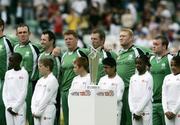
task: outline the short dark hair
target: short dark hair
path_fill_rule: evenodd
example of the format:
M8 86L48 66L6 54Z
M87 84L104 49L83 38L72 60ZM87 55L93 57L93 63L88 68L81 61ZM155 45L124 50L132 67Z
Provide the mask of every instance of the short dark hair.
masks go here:
M12 52L12 56L16 61L17 63L21 63L22 59L22 55L20 53L14 52L13 54Z
M169 43L169 42L168 38L164 36L160 35L157 36L153 39L157 40L161 40L163 46L164 45L165 45L167 50Z
M22 24L17 25L16 30L16 32L18 28L23 27L27 27L29 33L30 31L30 29L28 25L26 24L20 23Z
M72 35L76 38L78 38L78 35L76 31L74 30L68 30L66 31L65 31L63 35L65 36L66 35Z
M135 58L137 59L141 59L144 63L146 66L150 67L151 66L150 61L150 57L149 53L145 53L147 54L139 54L141 55Z
M116 60L115 59L111 57L106 57L108 58L103 59L102 63L104 64L102 65L107 65L112 67L116 67L117 63L116 65Z
M148 52L144 53L142 49L138 48L137 49L137 50L139 54L140 55L135 58L137 59L141 59L144 63L146 66L150 67L151 65L149 61L150 57L150 54Z
M4 31L4 27L5 25L4 20L0 18L0 26L4 26L3 27L2 31Z
M105 41L105 32L103 30L99 29L94 29L92 32L92 34L96 34L95 33L99 34L100 39Z
M87 58L83 57L77 57L75 61L74 60L74 64L75 64L80 67L82 66L88 73L89 69L89 64Z
M50 58L43 58L39 60L39 63L43 64L45 67L49 67L50 71L54 70L53 69L54 61Z
M44 31L41 33L45 35L46 33L49 37L50 42L52 39L54 47L55 45L56 39L55 35L52 31L48 30Z

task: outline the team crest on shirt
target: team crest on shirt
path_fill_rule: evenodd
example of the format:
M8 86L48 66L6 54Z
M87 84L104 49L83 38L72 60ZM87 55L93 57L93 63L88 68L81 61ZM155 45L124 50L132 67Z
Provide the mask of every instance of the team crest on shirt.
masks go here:
M28 50L25 54L25 56L29 56L30 54L30 52Z
M0 50L3 48L2 44L1 46L0 44Z
M102 63L102 58L99 58L99 63Z
M128 60L132 60L133 59L133 55L131 54L128 56Z
M162 63L161 65L161 69L165 69L166 66L165 63Z

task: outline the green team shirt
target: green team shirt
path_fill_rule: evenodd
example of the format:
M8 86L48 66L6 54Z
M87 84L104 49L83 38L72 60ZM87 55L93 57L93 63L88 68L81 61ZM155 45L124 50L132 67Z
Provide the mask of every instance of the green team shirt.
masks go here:
M65 52L62 57L61 62L61 77L59 77L63 80L61 81L62 85L62 91L68 91L70 89L71 85L73 79L76 75L73 70L73 61L78 57L79 57L78 51L77 50L79 49L74 50L76 51L70 52Z
M163 81L165 76L171 73L170 64L170 60L171 62L172 56L169 54L166 55L162 57L152 56L150 60L151 66L150 71L152 75L153 79L153 99L154 101L161 100L162 96L162 87Z
M17 52L21 54L22 55L22 59L21 66L26 67L24 68L28 71L30 78L32 81L37 79L38 78L37 69L37 58L38 56L32 44L30 43L26 44L28 45L23 45L17 44L14 48L14 52Z
M106 52L105 50L101 49L100 51L100 55L98 67L97 79L97 83L98 83L101 77L105 75L105 73L103 67L102 60L107 57L110 56L112 56L116 61L117 55L116 53L112 51ZM81 51L87 55L88 56L90 54L91 50L91 48L81 48L80 51ZM108 55L109 52L110 55Z
M0 79L4 79L5 72L7 71L8 67L8 62L10 61L8 61L11 54L13 50L13 47L16 43L17 45L16 38L10 37L11 36L7 36L3 35L5 36L0 37L0 61L1 59L0 64ZM7 41L7 39L9 41L9 45ZM10 50L10 46L12 47Z
M4 35L5 36L0 37L0 79L4 79L5 72L9 69L8 68L9 58L11 54L13 51L13 46L12 42L13 43L8 37Z
M140 46L135 45L135 47L140 48L144 53L148 52L146 53L152 54L152 50L151 49L146 47Z
M0 61L1 59L0 64L0 79L4 79L5 72L7 71L8 67L8 60L11 53L10 47L9 46L7 42L7 38L5 36L1 36L3 37L0 37Z
M11 35L6 35L6 37L10 40L11 44L13 47L19 43L17 36Z
M138 55L139 57L139 53L136 47L134 46L131 47L127 50L123 50L123 49L119 51L117 59L117 72L119 76L123 79L125 86L125 87L129 87L129 82L132 75L135 74L136 69L135 64L135 59Z
M51 55L53 54L45 52L44 52L42 53L41 53L38 59L39 60L44 58L48 58L52 59L54 63L53 68L53 73L59 81L60 69L60 61L59 57L55 57ZM40 77L41 77L40 73L39 76Z

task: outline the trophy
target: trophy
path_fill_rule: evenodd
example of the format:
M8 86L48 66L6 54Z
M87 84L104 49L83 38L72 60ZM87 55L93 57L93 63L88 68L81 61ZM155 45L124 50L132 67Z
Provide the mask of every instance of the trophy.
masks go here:
M88 56L89 64L90 75L91 81L91 85L96 85L97 81L98 69L99 59L100 57L99 48L97 49L93 49L95 48L91 47L91 52Z

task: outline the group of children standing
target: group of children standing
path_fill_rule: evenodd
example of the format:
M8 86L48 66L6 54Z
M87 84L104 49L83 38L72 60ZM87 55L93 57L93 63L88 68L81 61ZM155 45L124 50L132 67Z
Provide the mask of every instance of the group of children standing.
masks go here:
M149 69L151 65L149 61L149 59L150 59L148 54L140 54L135 60L136 67L137 71L131 78L130 80L129 93L129 100L128 100L131 113L132 113L132 124L135 125L152 125L152 106L153 84L153 79L151 74L149 71ZM180 124L180 122L179 115L175 115L179 112L180 106L179 90L180 84L180 52L172 58L171 62L171 66L172 74L166 76L163 83L162 96L162 103L166 118L165 120L167 125L175 125ZM113 58L109 57L107 58L106 58L102 61L106 75L100 78L98 85L99 85L101 89L113 89L117 94L117 125L121 124L120 123L121 117L122 102L122 98L124 90L124 83L122 79L116 72L116 62ZM88 72L88 59L84 57L78 57L74 62L74 70L77 75L73 80L72 84L70 89L86 89L87 87L90 83L90 76Z
M26 121L26 103L25 99L27 94L27 89L29 77L27 71L22 67L21 69L20 64L22 60L22 56L18 53L13 53L9 59L9 63L10 69L6 72L3 90L3 99L6 109L6 114L7 124L24 125ZM152 125L152 107L153 79L151 75L148 70L150 68L149 57L145 54L141 54L135 61L137 72L132 76L130 80L129 93L129 102L130 110L132 114L132 121L133 125ZM38 81L35 88L31 102L31 108L34 119L35 125L53 125L56 113L56 109L55 105L58 88L58 81L52 73L53 65L53 59L44 58L39 60L38 65L39 71L42 76ZM180 99L179 95L180 81L180 51L177 55L172 58L171 62L171 66L172 74L170 74L165 77L162 89L162 103L166 118L165 120L168 125L180 124L179 115L175 115L179 113L180 105ZM116 72L116 62L112 57L107 57L102 61L106 75L100 78L98 85L99 85L101 89L113 89L117 94L117 124L120 124L121 116L122 102L122 98L124 90L124 83L122 79ZM74 62L74 72L78 75L73 79L72 84L70 89L86 89L90 83L90 79L88 58L84 57L78 57Z
M24 68L20 66L22 60L22 56L18 53L13 53L11 57L9 58L9 62L10 70L7 71L5 75L5 79L3 89L3 99L6 109L7 109L5 113L6 117L6 121L8 125L25 125L26 123L26 102L25 100L27 95L27 91L29 78L28 72ZM56 113L56 108L55 106L56 102L56 98L59 84L56 78L52 73L53 65L54 64L52 59L46 58L44 58L39 60L38 64L39 72L41 73L42 77L37 81L31 102L31 109L34 120L34 124L37 125L53 125Z

